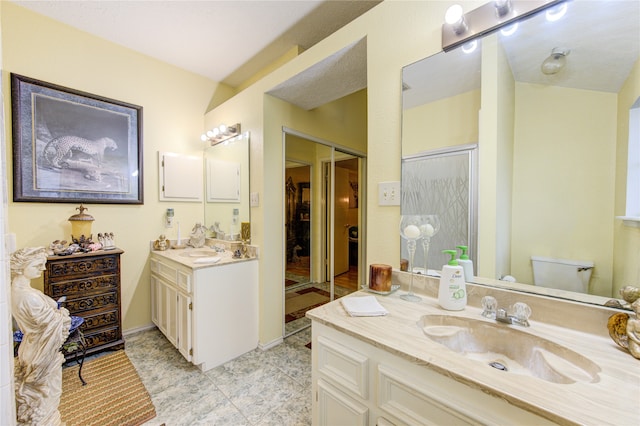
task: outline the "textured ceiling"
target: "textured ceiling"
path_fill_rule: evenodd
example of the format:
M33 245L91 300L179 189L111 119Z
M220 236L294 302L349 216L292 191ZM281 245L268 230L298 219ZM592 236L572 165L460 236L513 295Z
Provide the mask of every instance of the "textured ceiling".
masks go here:
M37 1L11 0L16 4L105 39L179 67L233 86L238 85L296 46L307 49L381 2L365 0L271 0L267 1L245 0L226 1L220 0L147 0L143 1L113 0L59 0Z

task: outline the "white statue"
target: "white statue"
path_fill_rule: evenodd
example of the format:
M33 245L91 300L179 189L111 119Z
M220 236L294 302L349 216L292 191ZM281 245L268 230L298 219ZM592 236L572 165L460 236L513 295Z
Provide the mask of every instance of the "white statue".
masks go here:
M195 248L199 248L205 246L206 234L206 228L202 224L197 222L191 232L188 244L189 245Z
M64 357L60 349L68 337L71 323L69 312L64 308L59 308L55 301L38 290L31 287L31 280L40 276L46 262L46 253L44 247L19 249L11 255L12 286L11 290L12 314L23 335L15 365L15 390L17 409L17 420L19 425L58 425L62 424L58 408L62 391L62 367Z

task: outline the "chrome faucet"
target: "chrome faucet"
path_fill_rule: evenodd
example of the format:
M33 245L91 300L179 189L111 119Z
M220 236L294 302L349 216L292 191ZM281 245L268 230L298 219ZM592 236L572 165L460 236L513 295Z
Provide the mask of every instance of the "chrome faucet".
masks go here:
M499 308L496 299L491 296L486 296L482 298L481 302L483 309L482 316L487 318L494 319L498 322L526 327L530 326L528 319L531 314L531 309L527 304L520 302L515 303L509 310L503 308Z

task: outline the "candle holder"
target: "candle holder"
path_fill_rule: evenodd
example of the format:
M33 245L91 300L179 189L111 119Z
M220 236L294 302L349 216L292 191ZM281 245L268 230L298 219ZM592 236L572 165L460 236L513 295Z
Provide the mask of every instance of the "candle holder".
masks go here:
M414 302L418 302L422 300L420 297L415 295L412 290L413 284L413 264L417 241L422 238L422 233L421 228L424 223L424 216L416 215L402 215L400 223L400 234L403 239L407 240L407 248L409 256L409 272L411 273L410 280L410 284L408 293L400 296L403 300Z
M425 275L428 275L428 254L431 242L431 238L437 234L440 228L440 222L438 216L433 214L428 215L423 215L423 224L421 225L422 243L424 255L424 271Z

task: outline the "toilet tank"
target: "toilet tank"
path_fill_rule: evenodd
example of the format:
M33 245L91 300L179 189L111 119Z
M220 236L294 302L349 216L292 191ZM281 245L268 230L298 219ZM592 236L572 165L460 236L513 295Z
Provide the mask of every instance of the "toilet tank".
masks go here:
M589 261L582 261L552 258L547 257L531 256L534 280L534 285L539 286L576 292L587 293L594 263Z

